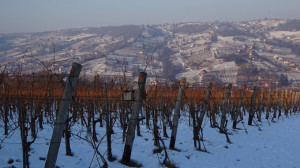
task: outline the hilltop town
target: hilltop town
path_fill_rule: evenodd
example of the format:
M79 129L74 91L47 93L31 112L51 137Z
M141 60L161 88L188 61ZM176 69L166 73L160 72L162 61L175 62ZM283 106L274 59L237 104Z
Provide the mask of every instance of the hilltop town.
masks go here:
M285 86L298 87L300 83L300 20L285 20L265 19L252 21L238 22L195 22L152 25L142 25L138 26L132 25L111 27L70 29L47 32L33 33L5 34L0 35L0 68L12 72L21 65L23 73L35 73L43 69L63 74L67 73L72 62L77 62L83 65L83 74L88 78L97 74L101 76L125 76L129 78L134 77L141 71L147 71L148 79L153 84L166 81L172 81L181 77L186 77L191 86L202 85L210 81L221 84L230 83L235 85L246 84L254 84L267 87L279 85Z

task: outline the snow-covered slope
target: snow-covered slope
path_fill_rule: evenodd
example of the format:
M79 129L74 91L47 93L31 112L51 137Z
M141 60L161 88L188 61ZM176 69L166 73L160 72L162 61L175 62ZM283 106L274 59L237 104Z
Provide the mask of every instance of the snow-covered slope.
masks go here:
M295 168L300 166L300 162L299 158L300 152L300 115L293 115L286 118L285 116L272 122L265 120L257 126L250 126L239 123L237 127L241 128L236 130L229 129L232 144L227 143L224 134L218 133L218 130L209 126L209 120L205 121L204 136L204 143L208 153L195 150L193 146L192 131L192 127L188 127L188 117L181 116L176 143L176 147L181 151L174 151L168 150L168 154L171 161L178 167L185 167L189 168L193 167L224 168L231 168L235 167L240 168L251 168L255 167L264 168L276 167L289 168ZM94 151L88 143L75 137L71 137L71 146L74 157L65 156L65 144L63 139L60 148L56 166L69 168L78 167L99 167L98 162L103 165L99 158L94 157ZM145 167L153 168L154 167L163 167L159 164L164 160L164 152L153 154L153 140L152 131L148 130L142 124L141 129L142 137L136 136L131 158ZM17 129L11 137L6 139L1 145L0 154L0 167L22 167L22 153L19 128ZM30 167L35 168L44 167L45 161L41 158L46 158L50 140L52 133L52 127L46 124L44 129L38 132L38 137L30 152ZM116 125L114 129L115 133L112 137L112 152L117 160L113 162L108 162L109 167L126 167L120 163L124 146L122 142L122 131ZM104 155L106 151L106 138L104 138L98 150ZM98 133L98 137L103 137L105 134L105 128L100 128L97 125ZM77 134L82 129L79 124L72 127L72 132ZM163 138L167 147L169 146L169 138ZM86 132L81 132L80 136L86 138ZM0 139L4 138L2 127ZM7 164L10 159L14 163ZM170 136L170 129L168 133Z

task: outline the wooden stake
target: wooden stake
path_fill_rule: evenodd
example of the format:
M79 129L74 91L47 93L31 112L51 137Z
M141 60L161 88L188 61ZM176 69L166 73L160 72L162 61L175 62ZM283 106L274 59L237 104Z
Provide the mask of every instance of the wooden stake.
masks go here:
M170 143L169 148L171 149L175 149L175 144L177 132L179 119L180 117L180 108L183 95L185 87L186 79L187 78L182 78L181 77L180 82L177 98L175 108L173 120L173 128L172 130Z
M135 100L131 117L129 123L128 128L125 145L122 158L122 163L124 164L128 164L130 161L132 149L133 142L135 137L135 130L137 125L138 119L139 110L141 109L143 97L145 90L145 86L147 74L148 73L142 72L141 71L138 80L138 85L137 92Z
M82 67L82 65L73 62L72 66L71 71L66 82L66 84L62 98L60 105L54 128L53 133L50 144L45 165L45 168L54 168L56 163L58 152L60 145L63 132L65 125L66 120L69 109L70 102L72 101L72 95L76 87L77 81L78 78Z

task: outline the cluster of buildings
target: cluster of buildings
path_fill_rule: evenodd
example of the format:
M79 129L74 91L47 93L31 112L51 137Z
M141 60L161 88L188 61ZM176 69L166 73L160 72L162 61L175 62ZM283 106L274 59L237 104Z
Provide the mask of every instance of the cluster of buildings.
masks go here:
M293 62L285 59L281 57L277 56L279 55L274 55L274 59L279 61L284 64L285 64L290 67L296 69L294 70L300 71L300 66Z

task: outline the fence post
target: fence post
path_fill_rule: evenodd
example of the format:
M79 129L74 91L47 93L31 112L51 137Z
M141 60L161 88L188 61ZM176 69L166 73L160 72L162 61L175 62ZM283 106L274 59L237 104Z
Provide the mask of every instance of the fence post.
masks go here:
M72 67L70 73L66 82L66 83L59 109L54 128L53 133L50 144L45 165L45 168L54 168L56 163L57 157L58 152L61 141L62 136L65 125L66 120L69 109L70 102L72 101L72 95L74 90L75 90L77 82L82 66L82 65L73 62Z
M257 88L258 87L254 86L253 93L251 99L250 107L249 114L248 125L252 125L252 121L254 116L255 110L254 112L255 104L256 96Z
M296 111L295 112L300 109L298 108L300 104L300 92L296 92L295 97L295 103L294 101L295 105L295 109Z
M112 155L111 140L111 135L112 131L110 130L112 130L111 125L111 113L109 109L108 99L108 95L107 90L108 92L107 83L106 81L104 85L105 107L105 111L106 119L105 117L106 125L106 130L107 146L107 156L109 161L112 161L113 159Z
M197 127L201 128L201 127L205 113L207 112L207 108L208 108L209 101L211 94L213 84L211 83L210 82L207 88L206 97L205 97L203 109L201 111L199 121L199 126ZM199 129L198 132L200 131Z
M296 96L296 92L293 92L292 90L292 102L291 103L292 111L295 112L295 102Z
M300 99L300 92L297 92L295 98L295 113L298 109L299 111Z
M282 88L280 98L280 105L279 109L278 118L280 118L282 113L282 109L284 108L284 101L283 103L284 99L284 91Z
M227 87L227 89L225 93L225 98L223 102L223 108L222 112L221 121L219 132L222 133L224 133L226 128L225 128L227 123L226 122L226 115L228 112L229 97L231 92L232 84L229 84Z
M21 136L22 144L23 163L23 168L29 168L29 158L27 144L27 133L26 131L27 129L25 125L26 119L26 115L24 109L23 111L23 106L22 106L18 96L17 97L17 105L19 116L19 123Z
M183 95L185 87L186 80L187 79L183 77L183 78L180 79L180 83L177 97L174 113L173 122L173 126L172 130L170 143L169 148L171 149L175 149L175 144L177 132L179 119L180 117L180 108Z
M285 93L284 100L285 98L284 103L284 105L283 105L286 117L287 115L288 117L289 106L288 108L289 104L288 91L286 88Z
M6 93L7 87L6 89L5 77L3 80L3 103L2 107L3 105L4 115L4 128L5 132L4 130L4 135L8 135L8 121L9 123L8 118L8 107L6 103Z
M273 108L275 108L274 111L273 118L272 119L276 118L276 113L278 109L278 95L279 89L280 88L276 87L275 98Z
M271 109L271 103L270 105L271 95L271 89L269 89L268 92L267 105L266 115L266 119L268 120Z
M145 90L145 86L147 74L146 72L140 72L138 80L138 86L135 101L133 107L132 115L131 115L128 127L125 145L122 158L122 163L124 164L128 164L130 161L132 149L133 142L135 137L135 130L137 125L139 110L141 109L143 97Z
M213 84L211 83L210 82L207 88L206 95L204 102L203 108L201 109L200 116L201 117L197 118L198 116L199 115L195 113L195 109L194 111L193 118L193 124L195 128L194 132L194 143L195 147L197 147L196 142L197 140L199 145L198 147L200 151L201 149L200 143L199 141L203 138L199 139L199 135L202 128L203 118L204 120L205 113L207 113L207 112L209 101L211 94ZM197 126L195 127L195 119L197 122Z
M242 88L241 95L238 102L237 109L234 115L233 120L233 124L232 128L235 129L236 129L237 122L238 116L239 116L243 115L241 113L241 107L243 99L245 94L246 86L243 86Z
M262 113L264 106L263 105L264 93L264 89L262 86L261 91L260 104L258 116L258 121L261 122L262 118Z

